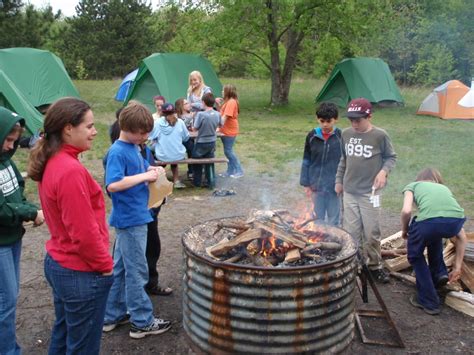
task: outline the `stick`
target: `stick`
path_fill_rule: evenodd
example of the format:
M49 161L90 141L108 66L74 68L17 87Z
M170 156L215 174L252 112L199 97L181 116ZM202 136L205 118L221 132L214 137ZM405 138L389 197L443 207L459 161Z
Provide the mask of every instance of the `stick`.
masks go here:
M303 249L302 252L305 254L310 252L316 249L329 250L331 250L338 251L342 249L342 245L340 243L334 242L318 242L311 244Z
M390 272L390 275L400 280L404 281L413 285L416 285L416 278L412 276L403 274L398 272Z

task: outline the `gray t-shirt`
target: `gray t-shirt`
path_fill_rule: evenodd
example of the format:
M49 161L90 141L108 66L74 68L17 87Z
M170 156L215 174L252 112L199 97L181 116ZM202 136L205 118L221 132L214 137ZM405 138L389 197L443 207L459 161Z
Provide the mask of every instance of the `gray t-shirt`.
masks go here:
M202 111L197 113L195 117L193 127L198 130L198 135L196 139L196 143L206 143L215 142L217 138L216 133L216 129L222 125L221 121L221 117L218 111L212 110L208 110L206 111Z
M336 183L342 183L345 192L356 194L363 194L370 193L376 176L383 168L388 174L395 165L397 155L394 150L389 136L384 130L373 126L370 131L362 133L358 133L351 127L345 129L342 134L342 141L344 148L338 168L336 176Z

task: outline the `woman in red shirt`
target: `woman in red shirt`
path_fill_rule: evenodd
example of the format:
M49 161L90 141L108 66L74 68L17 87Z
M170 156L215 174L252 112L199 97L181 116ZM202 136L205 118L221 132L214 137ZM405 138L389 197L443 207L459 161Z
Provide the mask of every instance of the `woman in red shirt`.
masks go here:
M233 148L236 138L239 133L239 125L238 121L239 109L239 105L236 87L230 84L226 84L223 89L223 103L220 110L223 125L220 129L220 131L223 135L221 138L224 148L224 153L229 161L227 171L219 176L224 177L241 178L244 174L239 159L234 153Z
M103 194L100 186L78 159L79 154L90 149L97 132L94 126L94 117L89 105L83 101L75 98L63 98L51 105L46 114L44 125L44 138L39 141L31 152L28 169L29 176L38 183L39 196L51 237L46 244L47 252L44 265L46 279L52 288L56 318L52 332L49 354L72 353L99 354L103 322L107 297L113 281L112 272L113 262L109 252L109 236L105 216L106 212Z

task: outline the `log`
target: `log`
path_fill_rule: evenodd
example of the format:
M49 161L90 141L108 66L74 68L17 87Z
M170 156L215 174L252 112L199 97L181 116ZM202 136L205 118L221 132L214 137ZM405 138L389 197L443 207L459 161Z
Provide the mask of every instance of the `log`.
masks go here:
M401 249L383 250L381 250L381 253L382 257L399 257L407 254L407 249L405 248Z
M235 238L229 241L223 243L219 243L209 248L208 252L215 257L225 254L237 246L241 244L249 242L255 239L258 239L262 237L261 229L252 229L244 232Z
M221 244L227 243L229 241L227 237L224 238L216 244L212 246L207 247L206 250L207 255L208 255L212 258L216 260L220 260L220 259L211 253L212 248L213 248Z
M264 257L263 257L260 255L253 255L247 254L248 257L252 262L255 266L272 267L273 267L273 264Z
M340 243L334 242L317 242L309 245L302 250L302 254L306 254L316 249L327 250L339 251L342 249L342 245Z
M474 293L474 262L464 261L462 262L461 273L461 280L462 282L470 291Z
M397 272L409 268L410 264L405 254L404 256L402 256L391 259L384 260L384 262L388 270L392 272Z
M238 261L243 257L242 253L237 253L237 254L225 260L223 260L223 262L232 263L234 263Z
M286 253L285 262L290 263L298 260L301 259L301 255L299 249L295 248L290 250Z
M413 285L416 285L416 278L412 276L404 274L397 272L390 272L390 275L398 279L406 282Z
M217 224L218 227L223 228L239 229L248 230L250 227L251 226L243 222L221 222Z
M445 299L445 304L458 311L466 314L474 318L474 294L469 293L465 292L457 292L453 291L448 293Z
M381 248L384 249L394 249L403 248L405 245L405 240L401 237L402 233L401 231L398 232L392 235L381 240Z
M297 233L293 233L291 234L278 227L273 223L269 226L259 221L254 221L254 227L264 230L279 239L301 249L302 249L307 245L305 237L297 236Z
M261 248L261 243L259 239L255 239L249 243L246 248L248 254L252 255L256 255L260 252Z

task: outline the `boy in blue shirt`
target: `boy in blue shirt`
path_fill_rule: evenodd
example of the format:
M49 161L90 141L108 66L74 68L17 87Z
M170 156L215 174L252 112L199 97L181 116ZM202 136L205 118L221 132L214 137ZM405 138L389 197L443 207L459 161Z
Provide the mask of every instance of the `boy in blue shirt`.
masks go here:
M340 200L335 191L335 178L342 151L341 133L340 129L335 127L338 117L338 110L336 104L324 102L317 108L316 115L319 126L309 132L306 138L305 143L303 160L301 169L300 184L305 187L307 195L312 198L316 219L323 222L327 220L328 223L335 226L339 226L340 222Z
M109 221L116 231L116 238L114 250L114 281L108 298L103 330L107 332L113 330L119 325L131 321L130 337L137 339L150 335L163 333L170 329L172 322L158 318L153 315L153 306L144 288L148 280L148 270L146 258L147 232L147 224L153 220L148 209L148 182L156 181L159 175L164 173L164 168L149 166L148 162L142 158L138 145L145 141L153 127L153 117L146 107L137 102L131 102L119 115L120 134L119 138L108 151L106 169L106 189L111 194L112 204L112 210Z
M198 134L196 138L192 154L192 158L200 159L209 158L214 158L215 154L215 148L217 137L216 129L222 125L221 117L219 113L213 109L215 103L215 99L212 93L203 94L202 101L204 111L201 111L196 114L193 125L193 129L197 130ZM194 186L201 187L202 173L202 169L203 165L199 164L194 164L193 182ZM205 171L207 182L211 181L210 174L211 174L212 164L207 164Z

